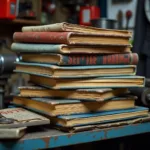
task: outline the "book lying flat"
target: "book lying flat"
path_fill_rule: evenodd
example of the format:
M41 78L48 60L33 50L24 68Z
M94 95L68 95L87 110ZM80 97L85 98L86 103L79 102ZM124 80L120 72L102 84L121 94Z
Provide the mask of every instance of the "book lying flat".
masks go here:
M135 75L136 71L136 66L134 65L106 65L82 66L73 66L65 67L47 64L28 63L21 62L17 62L15 72L21 72L31 74L33 74L47 76L55 78L77 78L90 77L109 76L114 76L131 75Z
M5 118L10 118L14 120L14 122L13 123L5 124L0 124L0 128L10 128L21 127L34 126L43 125L50 124L50 120L43 116L30 111L22 108L5 108L7 109L2 109L0 110L0 114Z
M18 139L22 137L24 134L25 136L26 131L26 127L19 127L21 128L17 127L19 128L0 128L0 139Z
M139 118L135 118L126 120L113 122L107 123L103 123L88 125L81 126L67 127L69 128L65 127L56 126L55 125L56 129L73 133L76 132L86 131L90 130L103 129L117 127L121 127L127 125L137 124L141 123L150 122L150 114L147 115L149 116L144 116Z
M57 65L62 66L79 66L96 65L137 65L138 61L138 55L135 53L120 54L104 55L97 55L89 54L91 55L79 54L67 55L57 54L53 54L43 53L41 54L22 54L22 61L24 62L37 63L41 63Z
M11 46L11 50L16 51L14 52L31 53L52 53L69 54L107 54L124 53L131 53L131 47L129 46L97 46L91 45L93 46L87 45L89 46L83 45L85 46L74 45L56 44L45 44L23 43L13 43Z
M83 88L87 89L96 88L119 88L136 87L143 87L145 84L145 78L140 76L130 76L106 77L93 78L81 79L68 79L70 78L64 79L57 79L46 77L34 75L30 75L30 81L35 84L50 88L55 89L74 89Z
M94 124L101 123L106 123L110 122L119 121L130 119L137 118L145 116L148 116L148 108L142 107L136 107L134 108L122 110L111 111L103 112L93 113L85 114L69 115L65 115L52 118L51 119L52 123L57 125L60 126L67 127L78 126Z
M106 45L117 46L115 45L122 46L130 46L129 39L129 37L120 36L101 34L91 34L85 33L67 32L16 32L13 34L13 38L14 42L32 43L45 43L60 44L77 45Z
M63 23L58 23L46 25L38 26L26 26L22 28L22 31L25 32L41 32L45 31L52 32L50 31L60 32L64 31L75 32L87 33L104 34L120 36L124 36L131 37L132 33L130 31L126 30L119 30L105 29L93 27L80 25L67 23L65 22L61 22Z
M95 101L103 101L119 96L123 95L128 93L128 89L124 88L114 89L109 88L103 89L104 88L98 89L85 89L67 90L61 90L49 89L41 87L35 86L22 86L24 87L19 87L19 92L20 90L19 96L24 97L48 97L55 98L72 99L86 100Z
M77 100L62 99L38 98L28 98L18 97L14 97L12 103L30 109L36 110L45 114L52 116L65 115L72 114L76 114L94 112L105 111L112 110L125 109L129 108L133 108L136 97L122 97L114 98L110 100L102 102L85 101Z

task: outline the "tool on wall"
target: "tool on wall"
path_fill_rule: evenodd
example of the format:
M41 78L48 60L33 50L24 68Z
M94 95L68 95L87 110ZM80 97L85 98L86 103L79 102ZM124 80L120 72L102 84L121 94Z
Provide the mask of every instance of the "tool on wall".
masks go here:
M127 12L126 10L126 30L130 29L129 28L129 23L131 19L132 15L132 11L128 10Z

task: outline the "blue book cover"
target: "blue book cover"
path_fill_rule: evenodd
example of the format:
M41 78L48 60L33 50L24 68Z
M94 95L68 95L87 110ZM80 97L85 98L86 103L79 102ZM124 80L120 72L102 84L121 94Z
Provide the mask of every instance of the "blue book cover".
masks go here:
M94 88L92 89L107 88L120 88L137 87L144 87L145 83L145 77L139 76L123 76L105 77L90 78L82 79L84 78L76 79L72 79L68 78L62 79L57 79L49 78L49 76L41 75L31 75L30 77L30 81L35 84L48 88L53 89L89 89Z
M60 99L56 98L52 99L54 98L50 98L46 97L48 98L31 98L31 100L42 102L47 103L53 105L70 104L80 103L87 102L94 102L89 100L85 100L71 99ZM119 101L119 100L123 101L132 100L130 99L134 100L137 98L134 96L127 96L125 97L116 97L109 100L107 100L107 102L111 100L112 101ZM99 102L102 103L104 102Z
M31 63L17 62L16 65L16 70L13 71L18 72L31 74L42 75L55 78L85 78L94 77L113 76L122 76L131 75L135 75L136 71L136 66L134 65L98 65L92 66L74 66L62 67L54 65L46 64L35 63Z
M145 116L148 116L148 108L144 107L138 107L137 105L137 107L129 109L120 110L110 111L100 112L94 113L82 114L66 115L58 116L56 119L52 120L53 123L59 126L69 127L74 126L79 126L92 124L105 123L109 122L120 121L130 119L137 118ZM56 123L60 121L58 120L63 120L63 123L65 120L65 124L60 123ZM98 121L91 120L94 118L100 118L96 120ZM69 121L74 121L72 120L76 120L75 122L69 123ZM80 122L79 124L77 120L80 120ZM85 121L85 119L88 119L88 121ZM83 122L82 120L83 118Z
M122 46L103 46L83 45L76 45L76 46L61 44L49 44L29 43L13 43L11 46L11 50L15 52L26 53L34 53L38 54L39 53L43 53L64 54L112 54L127 53L131 53L130 48L131 50L131 46L126 47Z

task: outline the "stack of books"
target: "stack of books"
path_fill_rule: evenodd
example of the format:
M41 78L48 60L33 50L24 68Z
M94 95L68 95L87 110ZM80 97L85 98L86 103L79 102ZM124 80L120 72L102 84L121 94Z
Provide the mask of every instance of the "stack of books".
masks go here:
M91 124L97 124L131 119L143 117L148 115L148 109L143 107L139 107L134 104L136 98L133 96L128 96L128 87L144 87L144 77L136 76L136 66L138 62L138 55L135 53L131 53L131 48L129 40L132 34L128 31L102 29L65 23L57 23L48 25L23 27L21 32L16 32L13 36L14 42L11 47L13 51L18 52L22 54L22 62L17 62L15 72L30 74L30 82L34 84L34 86L28 86L20 87L20 94L14 97L13 102L14 104L48 115L51 119L51 121L54 125L66 128L78 126L85 126Z

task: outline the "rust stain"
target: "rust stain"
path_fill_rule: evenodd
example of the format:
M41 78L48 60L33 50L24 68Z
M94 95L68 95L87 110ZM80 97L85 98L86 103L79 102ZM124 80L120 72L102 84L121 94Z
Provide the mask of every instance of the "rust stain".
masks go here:
M107 130L103 130L104 134L104 138L103 136L100 140L106 140L107 138Z
M68 137L69 138L73 135L71 134L67 135Z
M45 143L45 147L48 148L49 146L49 144L50 138L42 138L42 139Z
M104 139L107 139L107 130L104 130Z
M57 141L58 137L56 137L58 136L54 137L54 141Z
M119 126L111 128L111 129L116 130L118 130L124 128L126 126L122 125L124 126Z

